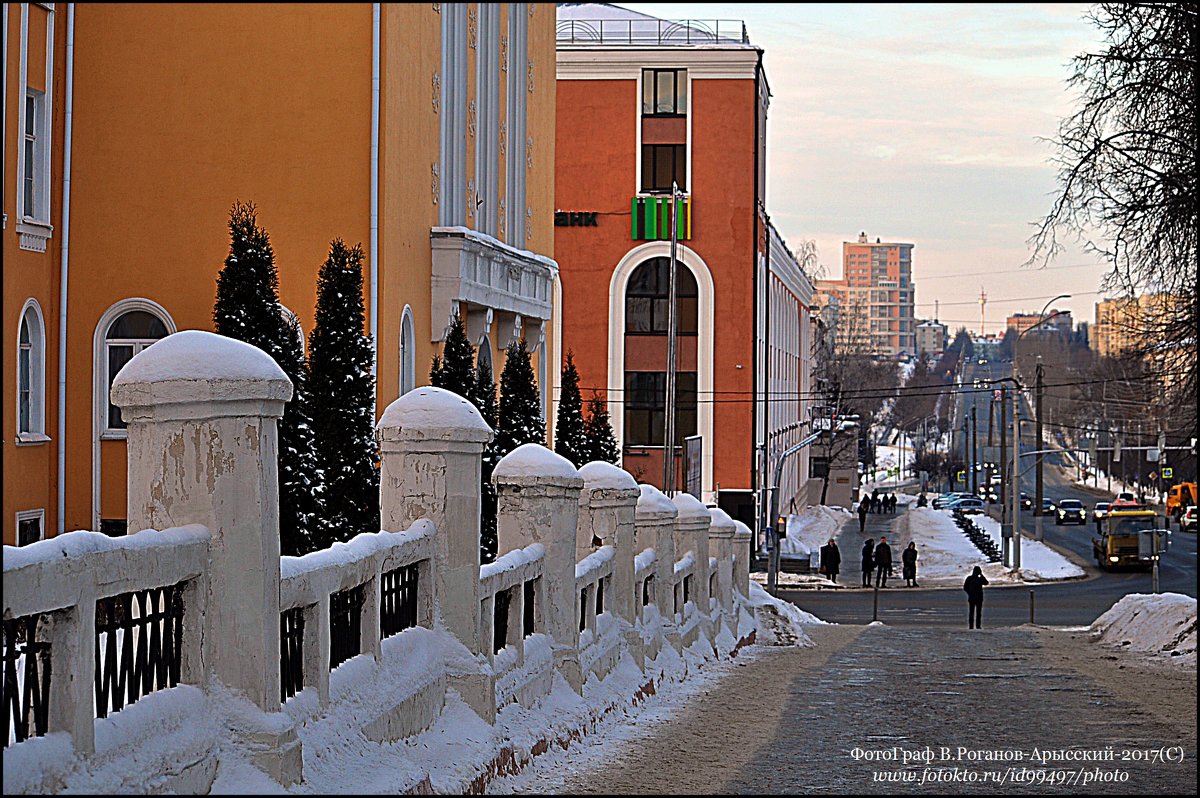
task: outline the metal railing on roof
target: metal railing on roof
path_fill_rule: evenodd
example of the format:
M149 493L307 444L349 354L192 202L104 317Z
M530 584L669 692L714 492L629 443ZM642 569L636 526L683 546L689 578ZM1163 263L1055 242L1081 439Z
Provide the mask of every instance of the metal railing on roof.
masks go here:
M574 19L558 21L556 29L557 43L590 44L668 45L705 44L750 44L744 20L700 20L616 19Z

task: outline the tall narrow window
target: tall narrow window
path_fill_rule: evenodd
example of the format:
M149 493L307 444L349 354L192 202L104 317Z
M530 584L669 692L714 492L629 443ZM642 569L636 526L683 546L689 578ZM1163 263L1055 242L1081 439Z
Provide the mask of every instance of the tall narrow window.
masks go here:
M40 436L44 433L44 378L45 342L43 322L36 304L30 300L21 316L18 344L18 431L19 435Z
M42 149L44 145L42 129L42 110L44 93L31 89L26 93L23 144L23 201L22 212L25 217L43 220L42 205L42 194L44 190L45 177L42 173L41 167L43 162Z
M645 69L643 73L643 91L642 114L648 116L678 116L687 114L687 71L680 69Z
M400 336L400 395L404 395L415 387L415 333L411 310L410 306L405 306L402 317Z
M138 353L158 340L168 335L168 331L162 320L147 311L135 310L123 314L110 325L105 336L104 364L107 381L105 396L107 410L105 418L108 431L123 430L128 426L121 416L120 408L110 402L112 383L122 367Z
M669 258L652 258L638 266L629 279L626 291L626 332L630 335L666 335L668 331L669 275ZM697 283L690 269L685 264L676 261L677 335L693 335L697 334L698 298Z
M670 192L675 182L681 191L686 191L687 183L686 154L686 144L642 144L642 192Z
M666 390L666 372L641 372L627 371L625 375L625 394L624 437L625 445L642 446L662 446L664 441ZM676 372L676 446L682 446L684 438L696 434L697 424L697 372Z

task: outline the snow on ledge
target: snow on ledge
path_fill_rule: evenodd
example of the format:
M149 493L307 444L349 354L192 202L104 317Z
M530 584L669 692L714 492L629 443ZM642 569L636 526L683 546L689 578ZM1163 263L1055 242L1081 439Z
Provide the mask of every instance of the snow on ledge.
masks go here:
M631 474L625 470L603 461L592 461L581 467L578 471L579 476L585 480L585 488L590 490L607 489L638 489L638 484Z
M707 507L691 494L680 492L675 495L671 500L678 510L679 518L688 520L699 519L703 519L710 523L712 518Z
M398 532L381 531L374 533L360 533L348 542L336 542L327 548L300 556L280 556L280 579L288 579L329 568L335 568L362 560L376 553L434 538L436 529L432 523L424 518L414 522L408 531Z
M7 572L39 563L58 562L65 558L79 558L93 553L122 550L142 550L156 548L166 548L193 543L206 543L210 538L209 530L202 525L194 524L163 530L148 529L119 537L111 537L102 533L85 530L78 530L20 547L5 545L3 549L3 570Z
M493 477L498 480L507 477L561 478L578 479L580 474L568 460L545 447L535 443L527 443L518 447L503 457L493 470Z
M544 558L545 550L543 544L535 543L521 549L514 549L499 557L491 563L480 565L480 580L483 581L495 575L514 570L522 566Z
M575 574L576 580L582 579L593 572L602 568L613 560L615 552L612 546L604 546L591 553L577 563L575 570Z
M120 370L113 382L113 389L121 385L179 380L221 380L288 381L286 374L268 354L251 344L205 331L187 330L172 334L158 341L135 356Z
M1125 595L1091 625L1098 641L1146 654L1155 659L1163 658L1175 665L1196 667L1196 641L1197 599L1179 593L1167 593L1155 595L1137 593Z
M642 513L656 513L667 514L673 517L678 516L678 510L673 502L663 493L652 485L643 484L639 486L640 494L635 511Z

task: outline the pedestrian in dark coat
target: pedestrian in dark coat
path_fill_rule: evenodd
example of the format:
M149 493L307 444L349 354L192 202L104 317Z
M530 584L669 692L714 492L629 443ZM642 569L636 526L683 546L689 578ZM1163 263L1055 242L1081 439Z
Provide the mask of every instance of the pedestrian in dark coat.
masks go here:
M990 584L983 574L980 566L975 566L971 575L967 577L964 583L964 589L968 596L969 610L969 629L975 629L981 628L981 614L983 599L983 586Z
M865 541L862 551L861 559L862 581L862 587L871 587L872 572L875 566L874 553L875 548L873 539L869 538Z
M882 512L882 498L878 495L873 495L871 501L872 513L878 514Z
M866 518L870 508L870 498L864 495L858 506L858 512L860 523L860 534L865 533L865 528Z
M826 545L821 547L820 554L821 569L824 574L829 577L833 583L837 583L837 577L840 571L841 554L834 539L830 539Z
M885 537L881 537L879 544L875 547L874 556L876 571L876 586L886 588L887 577L891 576L892 562L892 556L890 547L887 543Z
M887 509L888 513L894 514L895 513L897 501L894 493L892 493L887 496Z
M920 587L916 582L916 565L918 554L914 541L910 541L907 548L902 551L902 573L908 587Z

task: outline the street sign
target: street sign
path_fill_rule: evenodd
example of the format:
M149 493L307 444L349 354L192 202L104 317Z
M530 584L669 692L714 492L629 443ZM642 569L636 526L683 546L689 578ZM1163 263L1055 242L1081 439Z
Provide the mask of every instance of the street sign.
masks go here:
M1161 453L1158 448L1149 448L1146 452L1146 460L1149 462L1158 462L1160 459Z
M1148 476L1149 481L1155 481L1158 477L1157 473L1152 471Z
M966 483L966 473L963 469L957 472L957 481Z
M1173 478L1173 468L1164 466L1161 470L1162 476L1164 480L1169 480Z

